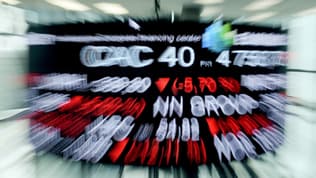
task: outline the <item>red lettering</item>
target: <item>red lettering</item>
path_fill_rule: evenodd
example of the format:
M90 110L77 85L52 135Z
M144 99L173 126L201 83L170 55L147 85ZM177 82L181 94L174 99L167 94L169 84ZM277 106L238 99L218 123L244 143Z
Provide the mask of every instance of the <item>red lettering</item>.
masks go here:
M213 92L212 93L216 92L217 88L217 87L216 83L214 79L210 77L198 77L199 82L199 86L202 93L204 92L205 88L207 88L209 92Z
M110 102L112 102L114 98L113 97L109 97L104 100L103 101L97 110L94 111L94 115L99 116L103 114L106 108L104 107L107 106L102 104L112 103Z
M240 91L240 83L235 79L231 77L220 77L219 76L218 81L221 86L226 92L239 93Z
M111 102L107 103L105 103L104 110L104 114L102 115L109 115L107 116L115 114L123 105L122 100L121 98L114 98Z
M200 139L200 143L201 157L201 162L202 164L206 164L207 162L207 155L204 142L203 143L203 139Z
M176 83L178 82L178 78L176 78L173 83L172 87L172 91L173 95L178 95L178 91L183 89L183 83Z
M191 93L193 90L193 85L192 78L190 77L185 77L184 84L184 91L187 93Z
M125 138L127 139L122 140L124 141L118 142L109 150L108 154L107 154L109 158L113 163L117 162L117 161L123 152L126 146L129 141L129 138Z
M145 108L146 107L146 103L144 99L140 99L138 102L137 99L129 98L124 102L122 109L121 107L120 111L121 111L123 115L131 115L135 117L136 118L140 117L140 116Z
M159 154L158 155L159 149L159 142L155 139L153 139L151 143L151 148L149 152L148 153L148 157L149 159L147 163L150 166L154 166L157 162L157 158Z
M219 132L219 127L215 118L206 118L206 120L209 130L212 135L213 136L217 135Z

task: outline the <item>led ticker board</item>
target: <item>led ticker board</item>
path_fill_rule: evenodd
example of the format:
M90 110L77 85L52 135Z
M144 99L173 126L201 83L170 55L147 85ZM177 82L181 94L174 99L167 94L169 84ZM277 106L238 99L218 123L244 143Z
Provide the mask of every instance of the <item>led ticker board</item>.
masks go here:
M221 161L241 160L249 158L256 158L259 154L275 151L284 141L283 129L286 79L284 73L287 57L286 47L287 39L286 33L279 29L241 25L232 25L216 21L213 25L188 22L174 23L150 21L151 22L139 22L140 30L134 30L124 23L86 24L76 24L33 27L28 35L30 42L29 90L38 94L30 100L33 111L30 139L37 149L52 152L73 160L85 160L93 162L104 162L163 166L188 164L195 165Z

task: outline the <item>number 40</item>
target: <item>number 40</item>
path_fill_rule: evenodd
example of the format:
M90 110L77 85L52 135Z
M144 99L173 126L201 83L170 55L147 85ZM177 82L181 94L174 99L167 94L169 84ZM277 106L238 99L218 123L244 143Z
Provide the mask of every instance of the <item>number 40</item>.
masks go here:
M179 48L178 53L176 53L176 47L170 46L161 54L162 55L158 58L158 62L164 62L168 63L168 67L173 67L176 65L177 61L179 65L183 67L188 67L192 66L195 60L195 53L193 49L191 47L185 46ZM189 59L187 62L184 58L184 54L187 50L189 53Z

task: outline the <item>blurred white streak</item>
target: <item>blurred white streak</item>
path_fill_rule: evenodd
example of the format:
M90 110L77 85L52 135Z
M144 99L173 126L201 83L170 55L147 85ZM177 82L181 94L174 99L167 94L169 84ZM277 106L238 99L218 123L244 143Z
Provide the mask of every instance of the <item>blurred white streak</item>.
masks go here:
M0 0L0 4L1 2L4 3L11 5L17 5L21 3L20 1L16 0Z
M197 4L205 5L214 4L222 3L225 1L223 0L194 0L193 2Z
M309 8L301 11L293 15L296 16L305 16L309 15L316 14L316 7L311 7L313 8Z
M249 17L246 19L245 20L245 21L252 22L257 22L271 17L276 15L278 13L274 12L261 12L263 13L259 13Z
M105 13L117 15L121 15L128 14L128 10L120 4L116 3L100 2L101 3L97 3L93 4L94 6Z
M218 14L221 10L221 8L217 7L207 7L203 8L203 9L200 15L202 17L207 17L212 16Z
M89 7L75 0L45 0L49 3L53 5L58 6L67 10L80 11L86 11L90 9Z
M282 2L284 0L256 0L246 6L244 9L248 11L254 11L266 9L276 5Z

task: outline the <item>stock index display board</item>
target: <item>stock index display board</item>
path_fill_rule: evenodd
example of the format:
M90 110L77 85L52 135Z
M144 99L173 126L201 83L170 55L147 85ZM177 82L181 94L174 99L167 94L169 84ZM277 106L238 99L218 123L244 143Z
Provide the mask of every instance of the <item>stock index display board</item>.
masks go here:
M195 165L217 162L255 158L260 154L267 152L273 152L284 142L284 113L286 80L284 72L287 61L286 45L287 41L286 33L280 29L242 25L233 25L219 21L209 24L186 22L171 23L167 22L148 21L138 23L140 28L131 28L128 24L119 22L99 24L75 24L31 27L28 36L30 44L29 79L29 88L35 96L30 99L31 107L34 111L31 120L30 138L36 149L52 152L73 160L86 160L92 162L108 162L113 163L163 166L188 164Z

